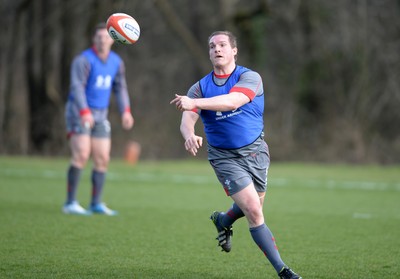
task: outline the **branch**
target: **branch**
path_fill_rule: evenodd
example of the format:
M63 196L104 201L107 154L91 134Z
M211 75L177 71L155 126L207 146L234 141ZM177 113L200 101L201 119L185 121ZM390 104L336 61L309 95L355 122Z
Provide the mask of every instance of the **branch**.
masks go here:
M210 66L208 58L203 48L199 46L199 43L184 23L180 18L175 12L167 0L155 0L155 5L164 16L167 23L176 33L183 41L193 55L203 74L207 74L210 70Z

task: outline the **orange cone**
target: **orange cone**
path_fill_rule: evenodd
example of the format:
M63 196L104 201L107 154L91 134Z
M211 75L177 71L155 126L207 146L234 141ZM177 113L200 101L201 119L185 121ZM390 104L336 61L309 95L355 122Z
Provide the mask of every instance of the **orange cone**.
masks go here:
M125 162L129 163L127 164L135 165L139 159L141 151L141 146L138 142L134 141L129 141L126 145L124 157Z

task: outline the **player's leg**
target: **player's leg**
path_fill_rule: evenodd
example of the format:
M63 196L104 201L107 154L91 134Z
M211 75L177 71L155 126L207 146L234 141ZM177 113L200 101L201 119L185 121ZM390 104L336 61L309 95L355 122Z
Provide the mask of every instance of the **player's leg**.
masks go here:
M299 279L301 278L288 267L284 263L281 258L272 233L266 224L263 212L263 207L267 185L267 178L270 161L267 145L266 148L259 150L261 151L250 158L247 162L246 166L248 170L252 175L253 181L250 185L238 193L233 195L232 197L243 209L249 222L250 232L254 241L271 263L277 272L280 278L287 279Z
M220 212L219 216L218 214L219 223L223 226L228 228L228 227L232 226L235 221L245 216L243 212L238 205L234 202L230 208L225 212Z
M90 154L90 136L86 134L71 134L69 142L71 153L71 158L70 165L67 172L67 199L63 208L63 212L67 214L80 214L85 215L89 213L86 210L80 206L77 200L76 196L82 170L85 166L89 158Z
M112 210L107 207L102 202L102 197L105 181L107 171L110 159L111 143L111 139L104 137L92 137L91 143L92 149L92 154L94 165L91 176L92 186L91 209L93 213L96 213L108 215L114 215L118 212Z
M69 143L70 143L71 155L71 165L78 168L83 169L85 166L90 156L91 146L91 140L89 135L83 134L73 134L75 135L71 135Z
M231 196L235 202L242 210L247 218L251 235L254 241L268 259L273 266L277 272L280 272L285 265L281 258L276 245L275 240L271 232L264 222L264 218L262 208L262 201L259 195L255 189L252 183L250 185L239 192Z
M245 215L239 206L234 202L230 208L226 212L221 212L218 216L219 221L221 225L225 227L229 227L232 226L235 221L245 216ZM266 187L262 187L264 188L259 192L258 193L260 199L261 205L262 207L264 200ZM264 182L263 182L265 185L266 177L266 171L265 174L261 175Z
M242 168L236 159L232 158L209 161L214 170L217 177L224 189L226 194L229 196L239 191L251 182L251 178ZM235 202L226 213L224 212L215 211L210 217L216 228L218 233L217 240L223 251L229 252L231 249L232 224L238 219L244 216L243 212L237 204Z
M230 208L225 212L221 212L218 216L218 220L221 225L225 227L229 227L232 226L235 221L245 216L245 215L238 205L234 202ZM265 192L259 192L258 194L262 208L263 204L265 196Z
M230 196L239 207L240 207L242 211L245 215L248 221L250 228L258 226L264 223L264 218L262 210L262 206L260 198L254 187L253 183L250 183L249 185L238 192Z
M111 140L108 138L92 138L92 155L94 164L91 177L92 181L92 204L96 204L101 202L101 197L105 181L105 175L107 171L110 158Z
M84 208L80 206L76 198L78 186L79 185L81 173L89 158L90 154L90 128L82 125L78 108L72 102L67 102L65 109L66 131L68 136L71 155L70 164L67 171L67 199L62 209L65 214L77 214L86 215L89 213Z
M267 145L265 144L258 152L247 158L240 160L241 165L245 171L251 174L252 180L246 187L238 192L231 195L232 198L235 202L242 210L247 218L251 235L254 241L271 263L278 273L285 265L282 260L279 253L273 236L270 230L265 223L263 212L263 207L264 199L267 188L267 175L270 162Z

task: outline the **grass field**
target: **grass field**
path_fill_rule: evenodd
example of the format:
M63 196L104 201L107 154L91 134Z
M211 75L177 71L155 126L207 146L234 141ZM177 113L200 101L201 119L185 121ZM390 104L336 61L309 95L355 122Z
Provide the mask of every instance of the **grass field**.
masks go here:
M215 210L226 210L232 202L224 194L206 161L142 162L133 167L116 160L112 162L103 198L111 208L118 210L120 214L114 217L100 216L68 216L61 213L61 207L65 198L65 175L68 159L0 157L0 278L183 278L187 279L246 278L277 278L275 272L252 241L245 220L241 219L234 226L233 248L230 254L220 252L215 239L216 232L208 216ZM293 164L276 163L271 166L269 174L269 188L264 210L267 222L274 234L282 257L286 263L307 279L382 278L400 278L400 167ZM86 206L89 201L89 169L84 172L79 194L80 202Z

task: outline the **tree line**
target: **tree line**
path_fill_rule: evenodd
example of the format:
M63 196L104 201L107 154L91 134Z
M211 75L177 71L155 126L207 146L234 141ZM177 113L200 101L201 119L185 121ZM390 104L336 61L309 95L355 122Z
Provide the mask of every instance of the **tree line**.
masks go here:
M149 159L186 158L179 130L180 114L169 103L175 93L184 94L190 86L212 68L208 59L207 39L211 32L223 29L232 31L238 38L239 54L238 63L257 71L263 76L266 104L265 129L273 160L300 160L326 162L374 163L400 163L400 79L400 45L398 41L400 30L400 9L398 1L391 0L369 1L334 1L212 0L198 1L170 0L134 1L112 0L65 1L59 0L1 0L0 66L0 154L17 155L53 155L62 156L68 154L67 141L65 136L64 107L69 88L70 65L73 57L91 45L90 38L94 25L107 19L114 11L131 14L141 25L141 37L135 45L129 46L115 44L114 49L126 62L129 91L132 101L132 111L137 123L131 132L124 132L119 125L116 106L112 106L110 116L113 123L113 156L121 156L127 141L134 140L142 144L142 157ZM199 157L206 157L204 149Z

